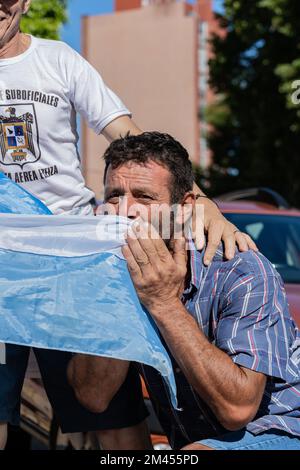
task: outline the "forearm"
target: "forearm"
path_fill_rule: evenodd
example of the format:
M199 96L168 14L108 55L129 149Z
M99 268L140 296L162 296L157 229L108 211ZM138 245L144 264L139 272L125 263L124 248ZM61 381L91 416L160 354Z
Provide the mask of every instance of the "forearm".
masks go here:
M102 133L106 139L110 142L125 136L129 133L132 135L138 135L143 132L134 122L129 116L121 116L110 123L105 127Z
M68 376L69 382L82 405L94 412L104 412L111 400L117 392L127 376L129 362L108 358L77 354L71 360L68 367Z
M198 326L196 322L186 310L179 300L175 305L170 316L170 305L165 312L151 312L156 321L161 332L177 362L188 381L207 404L224 427L234 429L239 427L239 423L252 419L253 409L253 397L257 392L249 381L242 368L232 362L229 356L209 342Z

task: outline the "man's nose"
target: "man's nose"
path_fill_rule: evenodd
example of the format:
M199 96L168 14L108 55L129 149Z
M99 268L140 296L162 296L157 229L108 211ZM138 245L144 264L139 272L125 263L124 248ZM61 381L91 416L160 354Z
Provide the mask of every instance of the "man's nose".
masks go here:
M132 220L138 217L139 215L136 210L135 201L133 198L126 196L120 198L119 207L119 215L125 217L132 219Z

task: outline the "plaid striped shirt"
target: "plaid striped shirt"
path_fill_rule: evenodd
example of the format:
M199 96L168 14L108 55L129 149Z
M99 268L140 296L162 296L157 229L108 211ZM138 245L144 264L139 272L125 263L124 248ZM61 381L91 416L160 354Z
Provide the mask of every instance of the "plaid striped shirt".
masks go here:
M237 252L233 260L225 261L221 249L217 252L213 261L209 267L203 265L203 254L193 249L190 253L190 284L183 294L182 301L210 342L228 354L236 364L267 375L267 383L261 404L254 420L247 425L247 430L255 435L274 428L300 437L300 333L290 315L282 279L270 263L262 254L251 251L241 253ZM209 408L187 381L169 352L172 359L176 378L180 411L174 410L170 402L167 390L161 377L150 367L142 365L142 371L155 409L173 447L179 448L188 443L215 436L228 432L220 424Z

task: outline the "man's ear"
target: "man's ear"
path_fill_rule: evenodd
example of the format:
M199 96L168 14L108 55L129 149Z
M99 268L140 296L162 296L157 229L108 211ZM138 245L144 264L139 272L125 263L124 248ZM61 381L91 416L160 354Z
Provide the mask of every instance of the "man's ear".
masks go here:
M31 1L32 0L24 0L23 7L23 14L26 14L28 11L30 7Z
M187 205L189 204L193 206L194 207L196 203L196 196L194 192L192 191L190 191L185 194L182 200L182 205Z
M178 204L176 212L175 222L177 227L184 225L184 226L190 223L191 222L194 209L196 203L196 199L195 194L191 191L192 192L187 192L182 199L181 203Z

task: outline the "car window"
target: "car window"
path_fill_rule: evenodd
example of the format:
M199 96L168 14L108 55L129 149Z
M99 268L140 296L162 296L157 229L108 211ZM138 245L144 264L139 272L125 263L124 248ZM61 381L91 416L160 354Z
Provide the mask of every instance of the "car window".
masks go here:
M226 217L232 222L241 230L249 234L257 244L260 250L272 263L279 272L285 282L294 283L300 283L300 217L292 216L248 214L226 213Z

